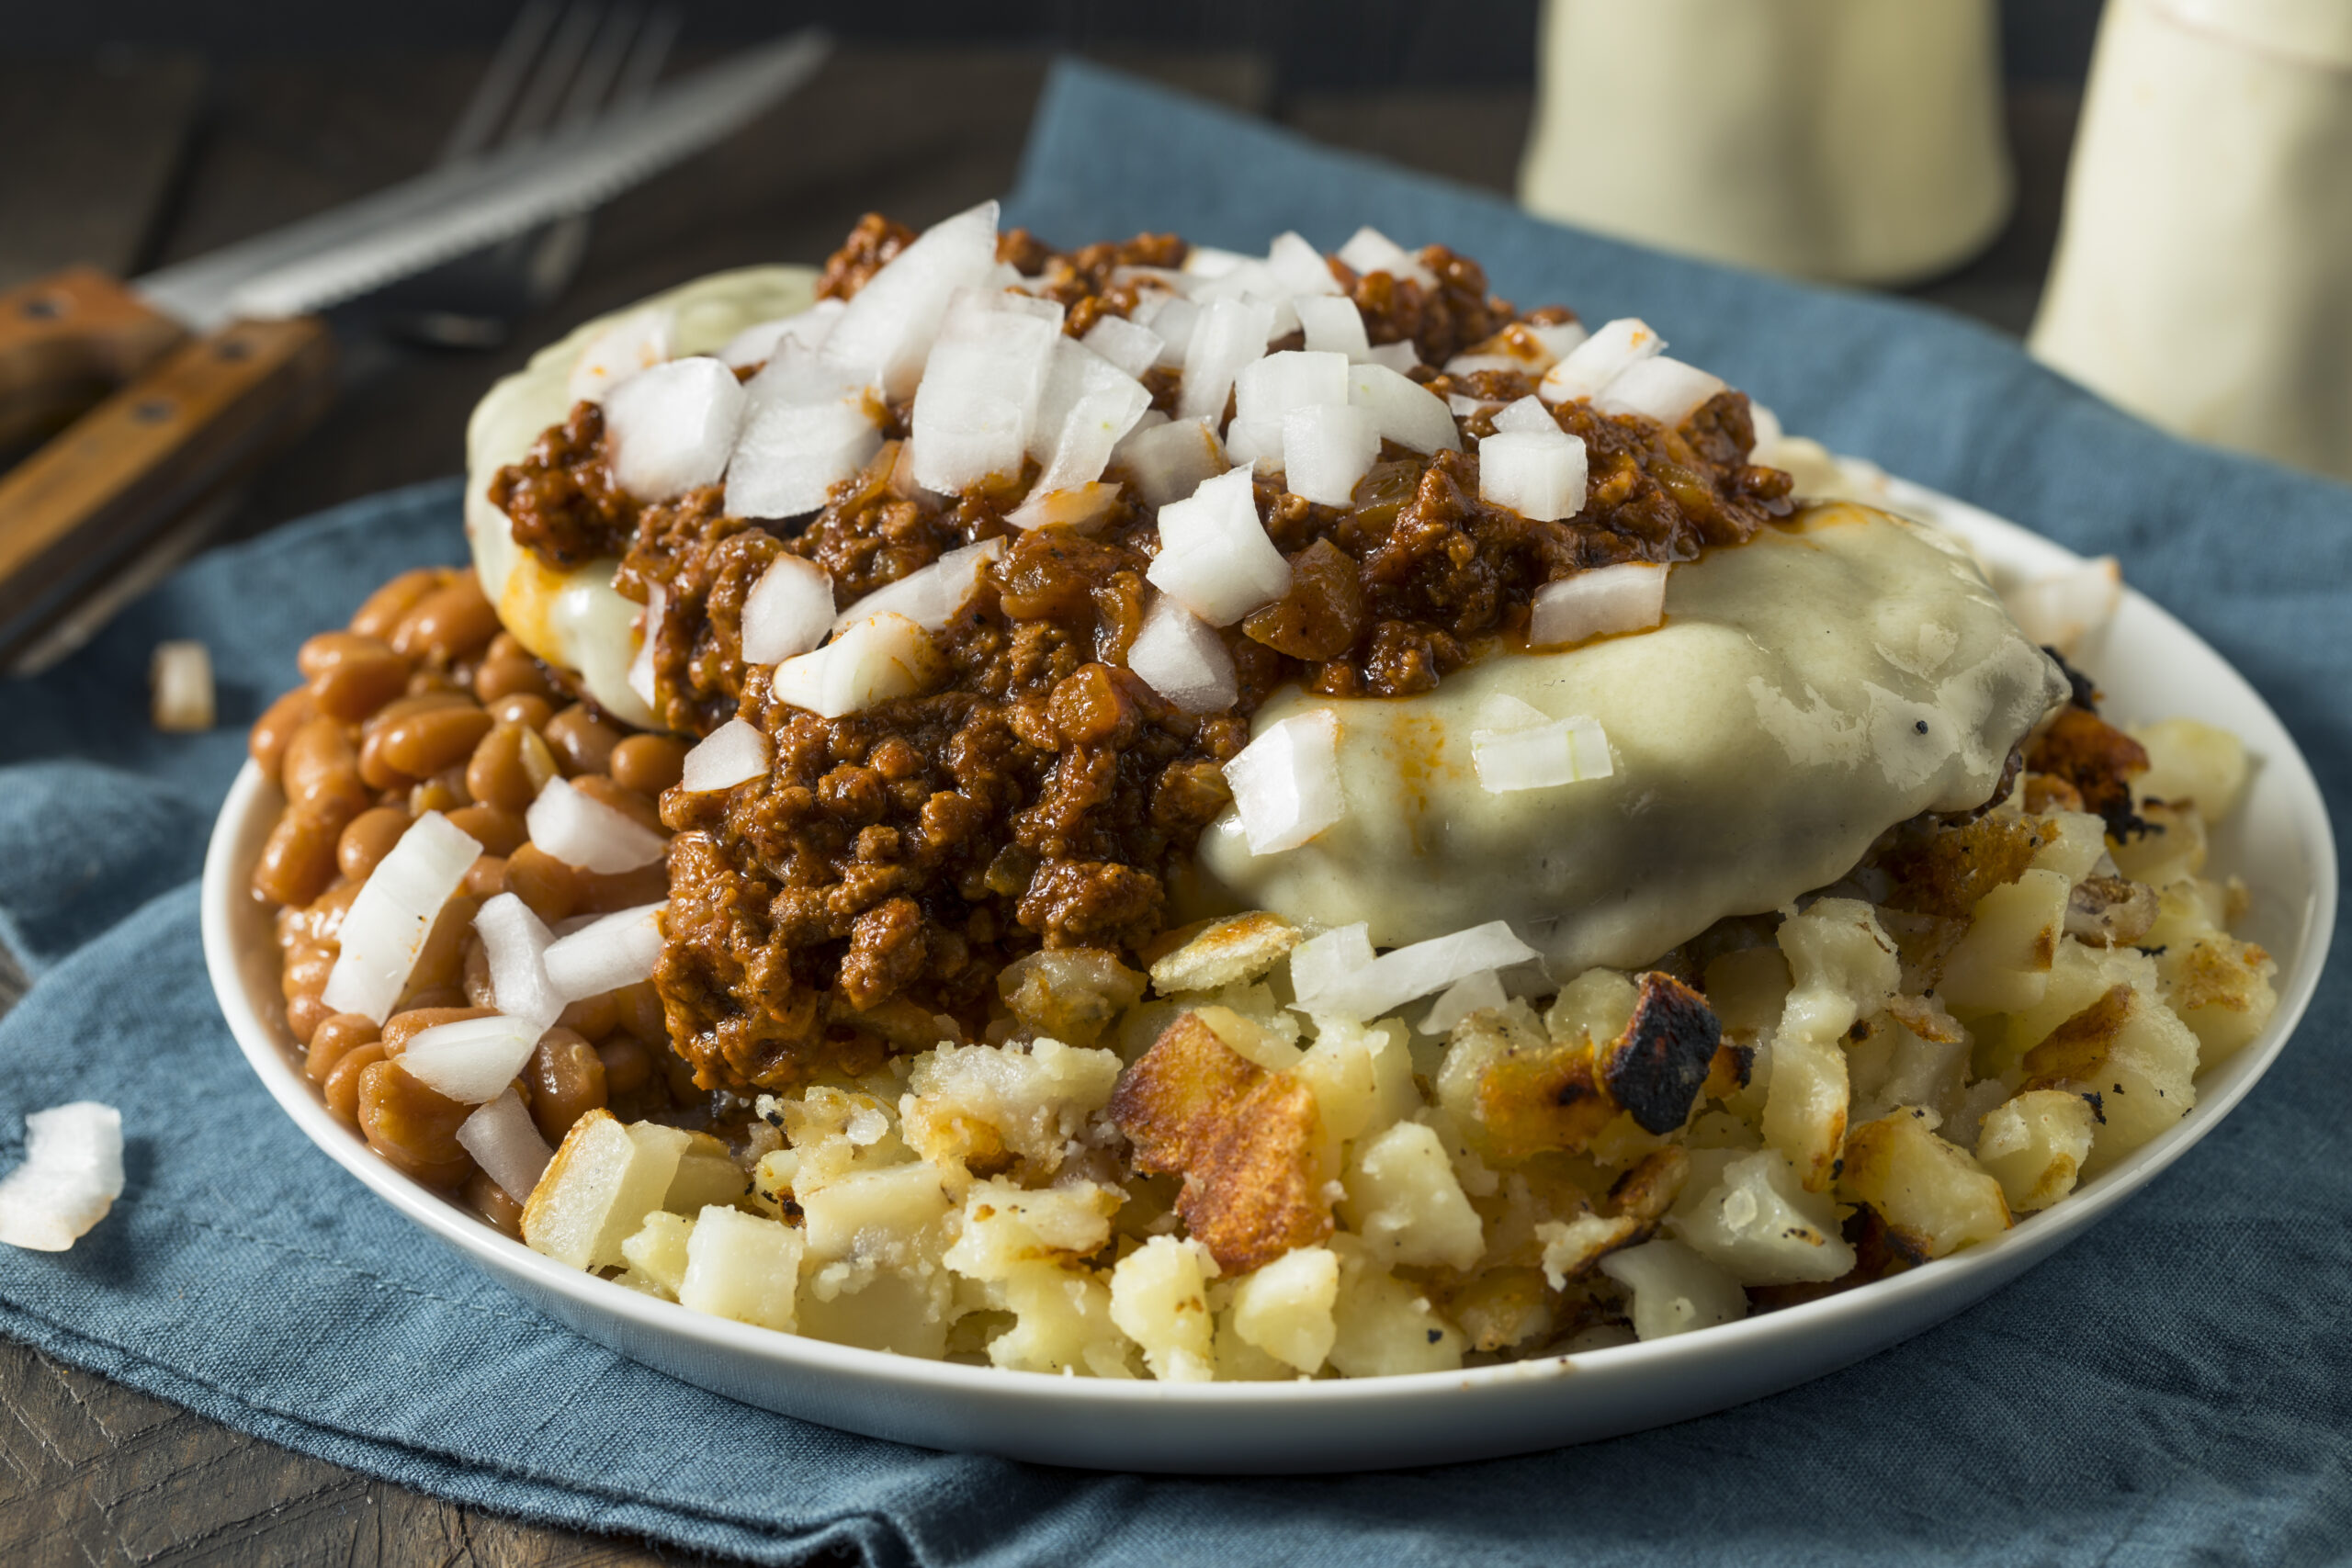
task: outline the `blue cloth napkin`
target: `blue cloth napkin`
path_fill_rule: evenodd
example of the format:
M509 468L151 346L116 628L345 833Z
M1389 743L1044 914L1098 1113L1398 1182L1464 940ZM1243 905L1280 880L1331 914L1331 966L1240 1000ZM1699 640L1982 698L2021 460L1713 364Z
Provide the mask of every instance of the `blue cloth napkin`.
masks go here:
M1365 1477L1140 1479L917 1451L798 1424L672 1382L545 1322L376 1201L309 1145L251 1078L216 1012L199 959L194 876L205 830L242 753L242 726L294 677L293 649L398 568L461 558L458 486L451 480L365 501L195 563L57 672L8 689L0 747L0 931L38 983L0 1026L0 1162L17 1157L22 1111L85 1097L121 1108L130 1186L112 1217L65 1256L0 1251L0 1332L290 1447L471 1505L782 1562L843 1547L882 1563L1693 1563L2314 1562L2352 1546L2351 1135L2341 1049L2352 993L2339 964L2285 1057L2223 1127L2091 1235L1972 1312L1865 1364L1747 1407L1642 1436L1516 1460ZM1536 222L1498 201L1335 152L1104 72L1069 64L1053 77L1008 219L1071 243L1151 228L1253 250L1287 227L1329 248L1368 221L1408 244L1440 240L1484 261L1506 296L1653 320L1683 353L1778 406L1790 424L2090 551L2115 551L2137 582L2216 643L2283 713L2318 769L2339 822L2352 777L2344 692L2352 689L2352 490L2165 438L2035 367L2011 344L1943 314L1670 260ZM208 640L222 680L222 728L197 739L155 736L141 717L147 650L171 635Z

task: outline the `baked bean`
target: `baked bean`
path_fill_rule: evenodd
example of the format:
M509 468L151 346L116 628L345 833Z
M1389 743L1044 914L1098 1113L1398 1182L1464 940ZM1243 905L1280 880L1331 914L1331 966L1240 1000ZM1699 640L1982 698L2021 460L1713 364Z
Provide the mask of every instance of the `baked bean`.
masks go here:
M496 1001L485 948L477 935L469 938L465 950L462 986L469 1003L473 1006L495 1010Z
M305 1073L312 1081L322 1083L347 1055L361 1046L379 1041L379 1029L374 1021L360 1013L336 1013L322 1021L311 1039L305 1062Z
M513 813L525 812L558 770L556 760L546 742L534 730L518 724L500 722L481 738L466 765L466 785L474 799Z
M461 886L463 891L480 899L485 900L505 890L505 858L483 853L478 856L469 868Z
M475 694L485 705L511 695L532 695L549 702L559 694L537 661L517 646L512 653L503 653L494 646L474 672L472 684Z
M668 1035L666 1019L658 991L651 981L644 981L611 992L618 1015L620 1027L649 1046L666 1045Z
M306 1048L314 1036L316 1031L333 1012L319 996L304 994L288 1000L286 1005L288 1030L298 1044Z
M303 945L286 952L281 967L281 993L288 1001L302 997L315 997L322 993L338 956L337 951L326 947Z
M357 1111L359 1125L371 1148L395 1167L425 1185L447 1190L458 1187L475 1168L454 1136L458 1128L475 1108L445 1097L408 1074L395 1060L378 1061L360 1074Z
M625 738L623 731L598 718L585 704L574 704L555 714L543 728L544 737L567 777L606 772L613 749Z
M707 1095L702 1087L695 1082L695 1067L676 1052L665 1050L655 1055L654 1059L668 1085L673 1101L680 1105L691 1105L699 1101L707 1102Z
M644 1046L628 1034L617 1033L597 1045L597 1052L604 1067L608 1096L635 1093L652 1077L653 1064Z
M379 728L381 761L412 778L424 779L465 762L482 738L493 728L495 722L483 709L469 705L444 705L408 715Z
M395 649L413 658L425 658L444 666L481 652L500 629L495 611L484 596L473 573L468 572L420 599L401 620L387 638Z
M604 914L664 901L669 894L669 879L665 861L658 860L646 866L610 874L578 874L578 894L574 913Z
M489 643L483 654L484 660L528 660L531 656L520 641L510 631L501 630Z
M287 745L281 765L283 789L291 806L319 819L331 822L337 830L368 807L370 798L345 726L328 717L313 717L297 729Z
M316 635L302 645L297 660L321 713L345 721L357 721L404 693L411 672L411 662L379 638L348 632L328 632Z
M418 1010L464 1008L470 1004L459 983L411 991L398 1005L403 1010Z
M350 620L349 630L363 635L386 639L410 610L427 594L446 585L457 574L454 568L420 568L400 574L372 592Z
M447 709L479 711L463 694L449 692L425 692L403 697L380 709L364 728L358 750L357 767L368 786L380 790L400 789L404 791L424 774L408 773L393 764L385 752L386 735L393 727L423 714Z
M468 1178L462 1190L462 1198L467 1206L487 1224L509 1238L520 1240L522 1207L485 1173L478 1170Z
M355 882L364 881L390 851L413 822L405 809L378 807L361 814L345 827L336 848L337 862L342 874Z
M505 891L514 893L544 922L551 924L572 914L582 895L582 876L572 868L532 844L526 843L506 859Z
M559 1144L573 1123L590 1110L603 1108L607 1102L605 1066L594 1048L577 1032L559 1025L541 1038L523 1074L532 1088L532 1117L549 1145Z
M264 846L254 871L252 886L265 898L283 906L307 905L334 880L337 868L337 833L334 824L291 806L283 811Z
M491 1015L494 1010L486 1006L465 1006L411 1009L392 1014L382 1026L381 1036L387 1059L397 1059L418 1032L436 1026Z
M316 703L307 686L298 686L277 698L255 722L249 732L249 754L272 784L279 783L282 760L294 732L317 716Z
M453 786L450 774L444 773L413 785L406 797L406 805L413 815L421 816L427 811L454 812L471 803L470 798L460 787ZM461 787L463 776L459 774L457 781Z
M458 678L449 671L430 664L417 670L411 677L406 693L412 696L433 695L447 695L470 699L470 680Z
M501 725L513 724L535 731L545 726L553 716L555 709L548 698L526 693L518 693L501 697L488 703L485 707Z
M474 804L449 812L449 820L481 844L485 853L501 857L510 854L526 841L527 833L524 819L519 814L485 804Z
M280 947L287 950L298 945L330 947L337 945L341 923L360 889L357 883L346 883L329 889L306 906L279 911L277 931Z
M367 1068L384 1060L384 1049L379 1040L353 1047L330 1070L321 1085L322 1096L329 1111L346 1125L356 1126L361 1077Z
M568 1003L557 1021L558 1025L570 1030L589 1041L599 1041L613 1032L618 1025L619 1015L610 993L601 993Z
M599 773L582 774L571 782L582 795L614 809L654 832L667 833L653 801L643 795L617 784L609 776Z
M628 737L615 748L609 762L610 776L616 784L650 798L658 798L662 792L679 783L684 759L690 748L685 741L669 735L639 734Z
M462 892L451 897L439 913L418 954L408 983L409 993L441 988L454 988L461 985L464 942L481 901Z

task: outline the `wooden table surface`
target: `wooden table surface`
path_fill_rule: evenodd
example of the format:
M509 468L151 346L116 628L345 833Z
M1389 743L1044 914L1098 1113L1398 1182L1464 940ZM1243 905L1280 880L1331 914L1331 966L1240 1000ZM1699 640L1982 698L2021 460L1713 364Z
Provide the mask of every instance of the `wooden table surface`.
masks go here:
M1047 60L1042 52L847 49L794 99L730 141L618 199L598 215L583 271L566 294L486 353L424 349L362 330L346 338L343 397L324 422L267 471L223 528L242 536L356 496L458 470L466 415L488 384L578 321L701 273L763 261L820 262L863 211L878 209L919 227L1009 187ZM281 61L209 67L192 57L107 60L78 67L0 60L0 145L40 152L0 160L0 288L74 260L129 274L192 255L326 207L424 167L484 66L482 57ZM281 1449L0 1339L0 1562L439 1564L675 1563L700 1560L653 1545L539 1528L442 1502ZM1295 95L1276 102L1271 68L1251 55L1162 55L1121 63L1335 141L1494 189L1509 190L1531 107L1523 87ZM2023 88L2010 98L2022 185L2018 218L1989 253L1953 276L1909 292L2019 333L2029 321L2050 252L2076 97L2072 88ZM0 1008L18 987L0 953Z

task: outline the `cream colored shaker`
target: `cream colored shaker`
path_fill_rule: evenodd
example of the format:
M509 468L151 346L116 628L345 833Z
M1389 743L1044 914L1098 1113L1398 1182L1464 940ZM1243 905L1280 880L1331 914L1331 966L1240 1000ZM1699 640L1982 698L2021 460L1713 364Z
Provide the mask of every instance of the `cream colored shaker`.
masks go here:
M2123 406L2177 432L2352 479L2352 0L2108 0L2070 173L2060 244L2030 344L2036 355Z
M1541 27L1538 111L1520 177L1521 202L1542 215L1687 254L1805 277L1896 284L1935 275L1967 258L1996 235L2011 207L2013 186L2004 130L1995 0L1546 0Z

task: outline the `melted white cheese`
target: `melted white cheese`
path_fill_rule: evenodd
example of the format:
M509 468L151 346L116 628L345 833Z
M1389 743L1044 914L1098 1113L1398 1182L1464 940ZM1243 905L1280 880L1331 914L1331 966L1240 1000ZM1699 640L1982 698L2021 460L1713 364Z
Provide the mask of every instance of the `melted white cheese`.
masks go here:
M498 382L476 407L469 424L465 525L478 574L504 626L536 656L579 674L585 690L605 708L635 726L658 728L650 712L627 683L638 639L633 625L642 607L614 592L612 579L618 561L604 558L565 572L549 569L513 541L510 519L488 500L487 490L498 468L520 460L543 431L567 418L573 401L568 384L571 370L590 341L622 316L650 308L673 311L672 344L676 357L714 352L748 325L799 312L814 302L817 273L803 266L761 266L713 275L590 321L533 356L525 369Z
M1312 705L1337 712L1345 815L1306 845L1253 857L1230 810L1202 839L1200 903L1266 908L1324 927L1366 921L1378 946L1411 942L1501 918L1530 932L1563 976L1592 964L1643 964L1724 916L1771 910L1848 873L1883 829L1921 812L1973 808L1992 795L2012 746L2067 694L2064 675L2015 626L1965 554L1928 528L1866 507L1838 503L1671 570L1661 626L1561 652L1499 654L1447 677L1435 691L1404 699L1328 699L1288 688L1254 716L1256 730ZM1606 730L1615 770L1606 778L1498 795L1479 786L1470 743L1482 704L1502 693L1555 717L1589 715Z

